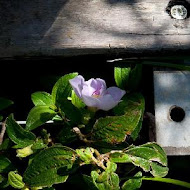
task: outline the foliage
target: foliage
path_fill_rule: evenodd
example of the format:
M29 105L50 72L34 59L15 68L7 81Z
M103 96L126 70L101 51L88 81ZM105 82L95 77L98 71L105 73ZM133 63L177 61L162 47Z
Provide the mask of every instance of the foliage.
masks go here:
M137 92L138 87L141 76L142 65L137 65L134 67L120 67L118 64L114 71L116 84L121 88L127 91L126 95L122 99L117 106L108 111L99 111L92 107L87 107L77 94L73 91L69 81L77 76L77 73L72 73L65 75L58 80L54 86L51 93L40 91L33 93L31 97L34 106L29 113L26 120L26 126L18 125L12 113L5 119L6 127L6 137L0 147L0 188L31 189L56 189L57 184L61 184L72 183L76 173L81 175L80 182L86 184L86 189L99 190L135 190L141 187L143 180L147 180L146 175L151 175L153 179L164 179L168 172L167 157L164 151L159 145L154 142L150 142L140 145L134 145L137 141L142 125L145 106L145 101L143 95ZM13 103L5 99L0 99L0 109L3 109ZM125 173L118 172L122 166L124 172L129 166L135 168L135 172L133 171ZM51 127L45 124L49 121L53 122ZM11 158L13 154L18 158ZM23 162L23 165L17 164Z

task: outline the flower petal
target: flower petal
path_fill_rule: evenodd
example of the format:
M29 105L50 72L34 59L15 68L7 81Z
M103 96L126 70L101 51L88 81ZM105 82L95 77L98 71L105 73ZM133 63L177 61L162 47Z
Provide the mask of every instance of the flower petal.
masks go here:
M96 79L97 83L97 86L100 93L100 95L104 95L106 92L107 87L106 86L106 82L103 80L99 78Z
M106 90L106 85L105 81L99 78L95 79L93 78L85 82L83 87L82 94L86 96L92 96L94 93L100 95L105 94Z
M89 107L93 107L97 108L99 104L99 100L98 99L93 97L94 96L90 96L82 95L82 99L85 104Z
M115 101L120 101L121 98L125 95L126 91L119 89L121 88L115 87L111 87L107 89L108 94L110 94Z
M74 91L79 98L81 98L84 81L84 78L80 75L79 75L74 78L70 80L69 81Z
M107 94L103 96L98 99L99 101L98 100L98 104L97 108L102 110L107 111L111 109L116 106L119 102L120 101L115 101L110 94Z
M84 82L83 91L82 89L82 94L86 96L91 96L96 89L93 87L92 83L94 83L95 79L94 80L93 78L89 80Z

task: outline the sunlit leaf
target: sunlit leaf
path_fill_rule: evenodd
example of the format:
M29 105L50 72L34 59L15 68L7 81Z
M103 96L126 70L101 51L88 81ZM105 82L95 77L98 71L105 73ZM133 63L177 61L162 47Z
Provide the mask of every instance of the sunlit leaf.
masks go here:
M123 190L137 190L141 187L142 183L142 172L138 172L138 173L134 175L134 177L128 180L123 184L122 189Z
M35 156L26 170L24 174L23 181L31 187L46 187L51 186L54 184L62 183L66 181L68 177L69 173L72 169L73 163L75 162L76 158L75 152L71 149L67 147L59 146L54 146L43 150Z
M121 143L125 141L127 135L131 135L134 140L136 139L140 130L140 125L139 127L141 121L144 109L144 99L142 95L138 94L137 94L133 96L126 96L120 104L115 108L114 107L114 112L116 116L106 116L108 117L98 119L94 125L92 133L92 139L95 141L99 142L103 142L112 144L116 144Z
M143 96L139 93L131 93L133 94L129 94L124 97L122 102L119 105L114 108L114 113L117 115L122 115L128 113L129 113L134 110L136 110L140 111L141 116L138 123L135 128L131 134L132 139L135 140L136 140L138 136L142 126L143 117L145 106L145 101Z
M6 123L6 131L10 139L16 144L17 148L23 148L34 143L34 142L36 138L36 136L32 133L28 131L27 131L20 126L14 119L12 114L7 118Z
M73 78L79 74L77 73L69 73L71 74L67 74L62 77L57 81L52 90L52 99L54 104L59 107L61 101L62 102L63 100L67 100L67 99L71 94L72 87L71 86L69 82L69 80Z
M37 139L33 144L31 148L34 150L42 149L47 148L47 147L46 143L45 145L42 139Z
M46 105L41 105L37 106L34 106L36 107L32 108L28 115L26 122L26 130L32 130L46 123L46 122L50 120L57 114L50 106Z
M115 152L110 155L110 159L112 162L121 163L132 163L136 166L141 167L145 172L149 172L154 176L162 177L166 176L168 172L167 161L167 157L165 153L161 147L158 144L154 143L146 143L146 144L138 146L132 146L132 147L120 152Z
M82 160L85 164L89 164L94 163L93 157L94 159L93 153L94 155L94 149L90 147L88 147L86 148L76 149L76 153L77 153L81 161Z
M116 65L114 68L114 75L115 81L118 87L123 89L127 89L125 88L127 87L130 74L131 70L131 67L127 66L129 65L122 64L118 64L120 65Z
M13 171L11 171L10 173L9 171L8 177L8 181L10 185L16 189L22 189L25 185L23 181L22 180L22 176Z
M52 97L51 94L50 94L46 92L36 92L32 94L31 97L32 100L35 106L42 105L52 105L53 103Z
M116 170L117 166L116 164L109 162L107 164L107 169L101 173L100 174L96 171L92 171L91 174L92 179L94 184L97 188L97 189L102 190L118 190L120 189L119 184L119 176L115 173L113 172Z
M79 108L84 108L86 106L82 100L78 97L74 91L75 90L72 90L71 99L72 104L78 108L81 109Z
M135 62L129 61L125 63L117 63L115 67L114 68L114 75L115 81L118 87L119 87L126 90L131 92L132 91L136 91L138 88L141 81L142 75L142 64L136 64Z

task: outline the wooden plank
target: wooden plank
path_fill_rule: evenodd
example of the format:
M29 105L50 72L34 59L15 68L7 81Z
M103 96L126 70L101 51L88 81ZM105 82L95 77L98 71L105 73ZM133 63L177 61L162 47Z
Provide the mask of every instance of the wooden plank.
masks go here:
M180 50L190 50L190 18L183 20L177 20L173 19L166 13L165 9L169 1L167 0L77 0L48 0L44 1L40 0L25 1L21 0L14 1L10 0L0 1L0 57L27 56L39 55L52 56L63 56L87 54L125 53L140 53L145 50L152 52L163 50L171 51Z

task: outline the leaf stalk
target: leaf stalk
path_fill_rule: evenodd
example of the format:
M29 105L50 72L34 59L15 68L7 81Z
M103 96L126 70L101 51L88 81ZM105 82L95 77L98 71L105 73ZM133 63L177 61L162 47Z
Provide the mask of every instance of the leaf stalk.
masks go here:
M179 180L168 178L154 177L142 177L142 180L154 181L168 183L180 186L187 188L189 188L190 190L190 183Z

